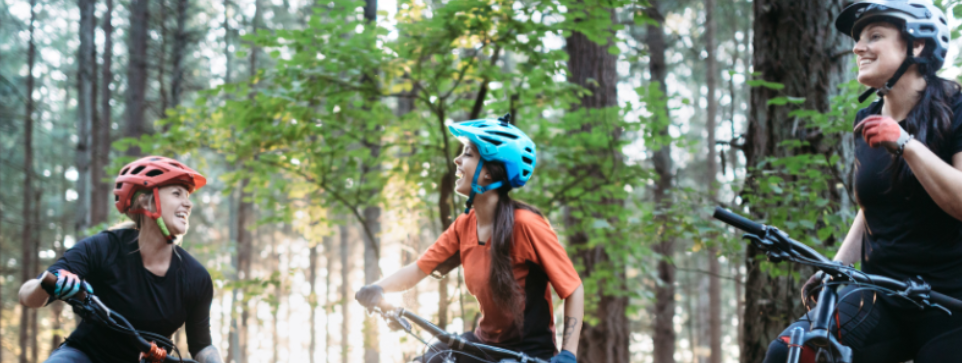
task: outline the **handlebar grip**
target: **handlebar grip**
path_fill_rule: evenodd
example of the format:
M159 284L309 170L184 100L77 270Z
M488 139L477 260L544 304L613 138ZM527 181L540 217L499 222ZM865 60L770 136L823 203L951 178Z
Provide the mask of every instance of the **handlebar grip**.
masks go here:
M962 301L935 291L931 291L930 296L933 302L937 303L953 311L962 312Z
M45 273L40 283L42 287L47 288L46 292L54 289L57 283L58 277L52 273ZM71 299L75 298L80 300L84 300L87 296L86 291L82 287Z
M741 216L721 207L716 207L712 217L744 231L750 233L757 235L760 235L764 233L765 229L764 225L753 221Z

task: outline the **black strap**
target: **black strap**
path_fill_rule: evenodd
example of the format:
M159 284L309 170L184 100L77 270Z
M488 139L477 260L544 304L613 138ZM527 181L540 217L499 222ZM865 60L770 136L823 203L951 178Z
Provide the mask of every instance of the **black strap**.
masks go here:
M906 48L907 55L906 58L891 78L885 83L881 89L870 88L859 97L859 103L864 102L869 96L873 92L877 93L879 97L883 97L893 88L900 78L912 64L917 64L913 53L913 49L910 41Z

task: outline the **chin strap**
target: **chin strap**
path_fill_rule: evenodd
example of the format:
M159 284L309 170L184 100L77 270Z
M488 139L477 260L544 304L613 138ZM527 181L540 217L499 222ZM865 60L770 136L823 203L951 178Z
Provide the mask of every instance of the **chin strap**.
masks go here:
M157 212L152 212L143 208L135 210L131 210L130 213L137 214L142 214L155 221L161 232L165 238L168 244L172 244L175 240L177 238L170 233L162 217L162 210L159 195L159 188L153 188L154 203L156 206ZM134 201L138 198L141 192L139 192L134 195Z
M498 181L490 184L486 186L481 186L477 184L477 183L484 161L483 159L480 159L476 168L475 173L472 180L471 187L471 191L468 198L464 212L464 214L468 214L472 206L474 198L476 194L482 194L490 190L499 188L503 185L503 181Z
M914 57L912 46L907 46L907 54L906 58L891 78L880 89L870 88L863 93L859 98L859 103L863 102L874 92L880 97L884 97L893 88L900 78L912 64L917 64Z

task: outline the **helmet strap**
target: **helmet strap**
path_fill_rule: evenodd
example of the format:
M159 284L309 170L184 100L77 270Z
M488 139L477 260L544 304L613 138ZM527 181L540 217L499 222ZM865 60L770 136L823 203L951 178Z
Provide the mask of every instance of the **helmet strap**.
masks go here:
M859 97L859 103L863 102L874 92L880 97L884 97L896 84L902 76L912 64L917 64L914 57L912 43L910 41L907 47L907 57L889 80L880 89L870 88Z
M472 180L471 187L471 191L468 198L466 202L466 207L463 214L468 214L473 204L474 197L478 194L482 194L490 190L499 188L504 184L500 181L498 181L485 186L481 186L477 184L483 164L484 160L480 159L477 166Z

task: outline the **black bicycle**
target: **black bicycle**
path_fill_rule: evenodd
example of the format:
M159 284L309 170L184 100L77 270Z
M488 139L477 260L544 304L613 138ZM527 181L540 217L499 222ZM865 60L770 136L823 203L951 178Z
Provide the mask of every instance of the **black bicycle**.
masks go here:
M903 282L882 276L868 274L849 266L830 260L809 247L792 239L785 233L774 227L761 224L740 216L720 207L716 207L713 217L746 232L743 237L747 239L757 248L764 251L770 262L788 261L815 267L823 272L822 287L814 312L809 332L798 326L791 331L789 347L788 363L799 363L803 347L808 346L819 351L817 361L828 363L852 363L852 352L850 348L838 342L830 332L831 320L837 308L838 297L837 288L843 285L853 285L862 290L873 290L910 301L921 309L930 308L940 309L951 316L951 310L962 311L962 301L931 290L931 287L920 278L912 279Z
M530 357L523 353L492 346L466 341L457 334L450 333L433 324L427 320L403 308L385 308L375 307L368 310L379 315L388 322L389 327L393 330L403 330L424 344L433 356L430 363L452 363L457 362L456 357L467 357L481 362L502 363L550 363L542 359ZM427 341L413 331L411 322L430 334L434 338L451 348L447 350L437 350Z
M165 337L154 333L136 330L124 317L108 308L96 295L87 293L82 290L66 301L72 307L74 312L85 320L102 325L112 330L131 336L134 343L142 353L140 363L176 362L185 363L198 363L190 359L180 358L180 353L175 344ZM47 274L40 284L45 287L52 287L56 285L57 277L52 274ZM168 351L175 354L169 356Z

